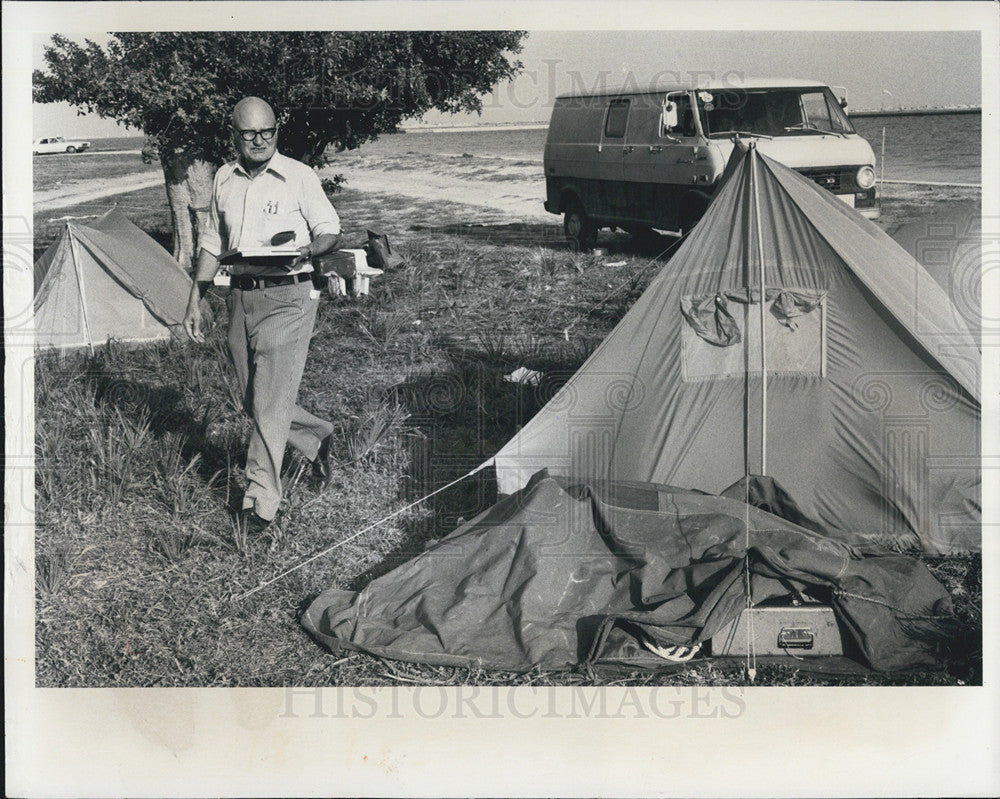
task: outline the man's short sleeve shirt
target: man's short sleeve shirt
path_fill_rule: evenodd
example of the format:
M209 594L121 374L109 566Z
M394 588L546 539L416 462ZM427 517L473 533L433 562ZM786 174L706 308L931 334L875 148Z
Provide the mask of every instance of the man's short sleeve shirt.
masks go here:
M263 172L252 179L237 160L222 166L215 174L208 226L200 238L199 246L217 257L222 251L244 247L267 246L275 234L290 231L295 232L294 247L307 246L313 238L323 234L339 234L341 229L338 215L322 188L319 178L309 166L276 152Z

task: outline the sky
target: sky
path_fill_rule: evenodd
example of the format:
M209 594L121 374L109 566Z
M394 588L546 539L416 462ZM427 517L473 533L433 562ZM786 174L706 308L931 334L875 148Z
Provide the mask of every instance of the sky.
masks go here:
M556 94L575 88L634 83L641 86L657 78L685 81L696 75L719 77L735 74L758 77L791 77L812 79L846 90L851 110L899 107L979 105L981 101L981 58L980 33L972 31L848 32L824 31L541 31L530 31L519 57L525 68L516 80L499 86L485 99L482 117L427 114L425 121L431 124L546 122ZM35 105L33 111L33 136L56 135L96 137L132 134L111 121L92 116L80 116L67 104ZM33 67L44 68L43 49L49 36L36 36L33 43ZM102 31L88 35L102 44L109 37ZM86 35L76 32L70 37L81 42Z

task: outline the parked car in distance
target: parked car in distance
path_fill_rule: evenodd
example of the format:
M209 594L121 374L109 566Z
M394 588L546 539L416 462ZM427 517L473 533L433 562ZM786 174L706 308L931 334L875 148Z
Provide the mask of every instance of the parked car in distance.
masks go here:
M88 149L92 144L88 141L73 139L66 139L57 135L56 137L47 137L34 140L32 150L32 155L55 153L71 153L82 152Z

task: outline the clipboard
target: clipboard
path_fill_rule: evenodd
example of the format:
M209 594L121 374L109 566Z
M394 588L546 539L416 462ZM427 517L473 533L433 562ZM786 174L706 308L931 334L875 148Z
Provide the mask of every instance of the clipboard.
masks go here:
M298 247L284 245L286 246L268 246L242 247L225 251L219 255L218 260L223 263L237 259L245 259L278 258L282 259L295 258L300 255Z

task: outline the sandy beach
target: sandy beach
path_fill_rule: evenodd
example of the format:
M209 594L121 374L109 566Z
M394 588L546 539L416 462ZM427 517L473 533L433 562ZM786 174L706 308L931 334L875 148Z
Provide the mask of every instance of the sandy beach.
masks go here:
M516 167L510 177L498 180L495 175L508 165L494 163L484 167L483 159L475 159L475 164L458 163L437 168L428 167L406 168L367 163L370 159L357 157L345 160L346 164L335 163L319 171L322 178L331 178L340 173L346 180L346 187L359 192L410 198L425 201L460 202L466 205L481 207L483 212L470 221L482 222L505 220L558 222L557 218L543 210L545 187L540 166L532 170ZM61 209L162 185L162 175L155 173L104 179L87 179L66 186L35 192L34 207L36 212Z
M530 168L495 162L501 159L463 158L459 155L454 163L435 168L427 165L407 168L396 165L389 166L366 163L364 158L353 159L348 165L332 164L320 172L324 178L340 173L344 176L348 188L362 192L405 196L423 200L456 202L483 207L483 218L512 218L522 221L533 220L556 221L557 217L544 211L545 184L540 165Z
M340 174L345 180L344 187L351 191L423 202L459 203L467 209L462 221L470 223L524 222L561 224L560 217L544 211L545 184L541 158L533 159L453 153L432 154L409 152L387 155L368 153L361 150L333 155L319 174L326 179ZM956 201L978 201L982 190L976 186L933 182L885 181L882 192L884 204L878 224L888 231ZM162 175L157 171L137 174L77 180L35 192L35 211L51 211L122 195L122 205L127 207L128 193L162 185Z

